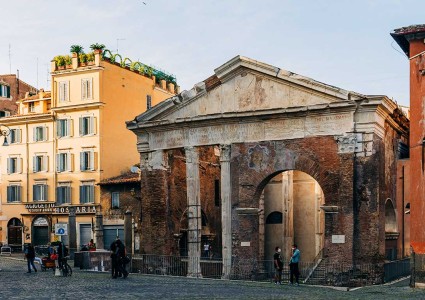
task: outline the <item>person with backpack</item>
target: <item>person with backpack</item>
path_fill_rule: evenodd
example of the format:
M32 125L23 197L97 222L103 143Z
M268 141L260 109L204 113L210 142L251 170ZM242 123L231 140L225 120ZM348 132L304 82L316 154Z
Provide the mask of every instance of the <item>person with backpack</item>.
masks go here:
M129 274L127 270L126 269L126 262L127 264L126 250L125 246L119 238L117 238L116 245L116 252L118 263L118 271L122 273L124 279L127 278L128 274Z
M35 251L34 246L30 243L25 250L25 256L27 260L28 266L28 272L26 273L31 273L31 265L34 270L34 272L37 272L37 270L34 264L35 256Z

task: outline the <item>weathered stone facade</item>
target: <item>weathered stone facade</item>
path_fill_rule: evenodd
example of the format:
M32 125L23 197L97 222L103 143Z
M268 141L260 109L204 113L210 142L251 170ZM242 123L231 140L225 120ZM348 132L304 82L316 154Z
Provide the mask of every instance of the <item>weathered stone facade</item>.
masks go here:
M402 209L396 206L396 168L398 143L408 143L408 121L397 105L385 96L367 96L342 90L260 62L238 56L215 70L216 75L175 97L171 98L126 124L138 137L138 149L141 154L142 202L143 220L142 253L168 254L183 233L175 226L186 210L188 225L187 231L189 264L189 276L199 276L199 265L195 258L199 258L204 232L200 227L203 212L209 220L209 233L217 247L221 246L224 279L231 275L234 258L258 260L264 258L264 223L260 201L265 187L274 176L282 172L292 170L302 171L315 179L322 189L325 203L322 208L325 213L324 254L327 261L339 264L383 263L385 254L385 203L387 199L393 200L395 209ZM211 183L220 178L220 211L213 207Z

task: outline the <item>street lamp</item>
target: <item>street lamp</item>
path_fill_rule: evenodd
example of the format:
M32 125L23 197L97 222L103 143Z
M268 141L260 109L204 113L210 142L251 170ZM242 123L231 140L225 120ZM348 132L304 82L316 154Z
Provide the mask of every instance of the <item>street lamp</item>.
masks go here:
M10 128L8 126L1 124L0 125L0 133L2 137L3 135L4 139L3 146L8 146L9 144L7 140L7 136L10 135Z

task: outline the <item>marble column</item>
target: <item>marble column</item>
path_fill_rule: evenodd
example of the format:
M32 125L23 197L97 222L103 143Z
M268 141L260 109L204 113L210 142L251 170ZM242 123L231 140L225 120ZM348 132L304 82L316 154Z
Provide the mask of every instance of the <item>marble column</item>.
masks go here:
M291 248L294 241L293 215L293 179L293 171L282 172L282 187L283 209L283 250L282 248L284 259L286 260L293 255L292 254Z
M202 226L201 219L200 192L199 163L199 158L197 149L194 147L185 147L186 163L186 173L187 195L187 201L188 209L187 211L188 217L188 277L202 277L200 265L201 251L201 230Z
M221 190L221 199L222 207L221 205L222 223L222 247L223 267L222 278L229 279L230 277L232 262L232 240L231 217L232 213L231 198L231 174L230 169L231 147L230 145L221 145L220 157L221 175L221 180L220 184Z

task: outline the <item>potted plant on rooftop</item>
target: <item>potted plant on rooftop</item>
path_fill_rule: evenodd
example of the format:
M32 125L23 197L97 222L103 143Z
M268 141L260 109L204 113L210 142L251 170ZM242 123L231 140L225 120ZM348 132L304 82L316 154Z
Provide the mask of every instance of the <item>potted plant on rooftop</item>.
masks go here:
M64 55L65 64L67 69L73 68L72 67L72 57L70 55L66 55L65 57Z
M87 62L87 54L83 53L81 53L78 55L80 66L86 66Z
M57 55L59 56L55 56L54 59L55 62L57 67L59 70L63 70L65 67L65 57L61 55Z
M70 50L71 53L76 53L77 55L81 53L83 53L83 47L80 45L71 45Z
M93 50L93 51L95 54L102 53L102 52L105 48L105 45L103 44L95 43L90 45L90 49Z
M95 57L93 52L89 52L91 53L87 53L86 56L87 61L87 65L93 65L95 60Z

